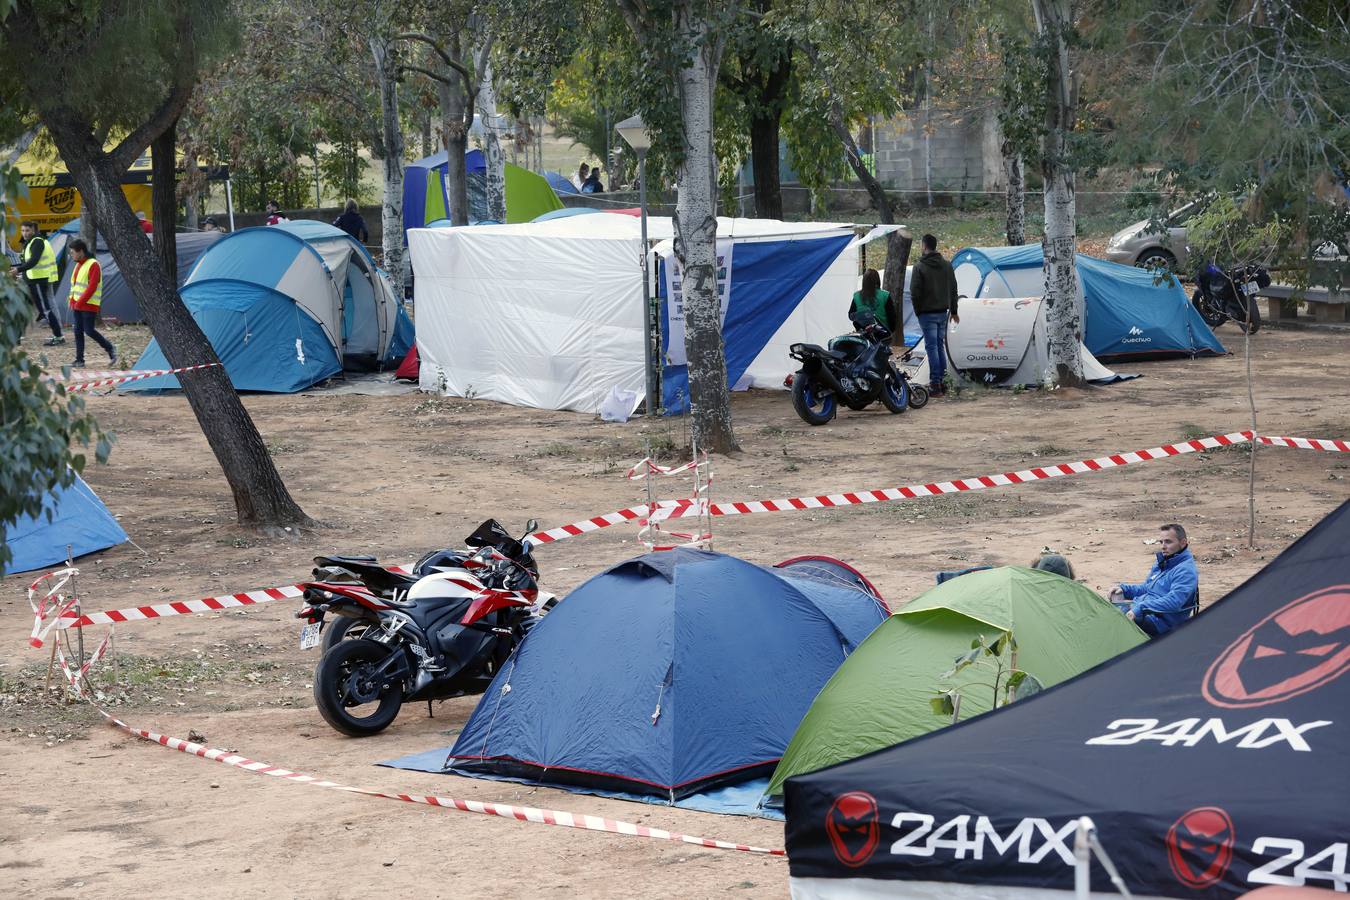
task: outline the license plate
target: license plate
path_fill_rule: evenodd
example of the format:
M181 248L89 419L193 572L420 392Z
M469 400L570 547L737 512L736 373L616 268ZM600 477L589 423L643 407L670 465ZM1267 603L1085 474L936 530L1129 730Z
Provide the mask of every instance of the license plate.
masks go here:
M319 645L320 641L320 637L321 623L307 623L302 629L300 637L300 648L302 651L311 649Z
M1260 289L1258 283L1254 281L1248 282L1243 286L1243 291L1247 296L1255 295Z

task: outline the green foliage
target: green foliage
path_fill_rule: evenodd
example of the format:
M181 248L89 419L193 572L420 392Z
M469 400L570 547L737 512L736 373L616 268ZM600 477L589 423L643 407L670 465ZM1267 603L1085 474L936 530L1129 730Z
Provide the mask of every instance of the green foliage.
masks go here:
M45 495L56 485L69 485L86 464L86 454L78 448L94 445L97 461L106 462L110 449L111 437L102 433L93 418L84 411L84 401L44 375L39 363L20 347L20 341L31 320L32 309L25 287L19 280L3 273L0 277L0 575L10 560L10 551L4 540L5 530L21 516L39 516ZM0 234L4 226L5 212L25 188L17 170L0 165Z
M991 642L982 634L972 641L970 650L955 659L952 668L938 676L943 680L953 679L957 674L973 667L992 672L993 682L974 681L970 685L991 688L994 708L1032 695L1043 689L1043 685L1034 676L1017 666L1017 642L1011 631L1003 631ZM960 709L957 703L960 687L938 692L929 702L934 714L954 718Z
M1280 254L1291 238L1292 232L1288 224L1277 215L1263 220L1254 217L1232 195L1222 194L1213 198L1204 209L1189 220L1187 227L1187 240L1198 260L1214 261L1224 268L1253 263L1267 265Z

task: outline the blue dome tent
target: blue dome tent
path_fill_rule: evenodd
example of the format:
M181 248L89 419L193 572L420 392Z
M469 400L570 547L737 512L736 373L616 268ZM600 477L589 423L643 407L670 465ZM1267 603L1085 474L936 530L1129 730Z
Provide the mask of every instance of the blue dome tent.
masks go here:
M128 540L128 536L95 493L79 476L75 474L73 483L68 487L55 489L44 499L42 511L35 517L22 517L4 529L4 541L11 552L11 560L4 569L8 573L28 571L60 564L66 560L68 544L73 558L118 545Z
M1086 320L1083 342L1092 355L1103 361L1189 356L1218 355L1227 352L1188 300L1186 293L1175 279L1159 281L1153 272L1077 254L1076 261ZM1015 247L964 248L951 259L961 293L972 298L1010 298L1043 297L1043 254L1039 244Z
M343 231L318 221L297 221L281 225L243 229L220 239L197 263L181 292L182 300L205 333L237 390L283 393L302 390L346 370L362 370L401 360L411 345L411 326L388 276L378 268L364 247ZM121 391L154 391L179 387L176 377L162 376L122 385ZM137 369L170 368L156 340L152 341L136 364Z
M847 656L887 615L883 606L864 590L827 578L762 567L725 555L684 548L637 557L607 570L576 589L531 632L485 694L445 760L447 771L676 798L763 775L772 769L814 696Z

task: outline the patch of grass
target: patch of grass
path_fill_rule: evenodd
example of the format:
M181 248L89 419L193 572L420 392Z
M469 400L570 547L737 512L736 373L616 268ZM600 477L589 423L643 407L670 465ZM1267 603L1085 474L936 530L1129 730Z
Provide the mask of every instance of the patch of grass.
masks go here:
M784 434L785 430L782 426L770 424L764 426L759 429L759 434L770 437L780 436Z
M298 452L302 449L299 445L277 440L279 441L268 441L266 445L267 450L270 455L280 455Z
M1059 447L1053 444L1048 443L1037 446L1030 451L1030 455L1034 457L1064 456L1072 454L1073 451L1066 448Z
M576 458L580 456L578 448L570 444L558 442L547 444L529 454L536 458Z

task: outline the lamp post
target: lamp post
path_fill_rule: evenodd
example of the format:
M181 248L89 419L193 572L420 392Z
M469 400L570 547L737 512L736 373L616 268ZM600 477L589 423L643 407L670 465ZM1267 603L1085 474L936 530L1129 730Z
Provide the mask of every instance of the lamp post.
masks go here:
M656 345L656 318L651 295L648 264L649 250L647 232L647 215L645 173L645 156L651 145L650 137L641 116L633 116L618 123L615 128L623 139L637 153L640 201L641 237L642 254L641 258L646 378L646 415L655 416L659 407L659 351Z

